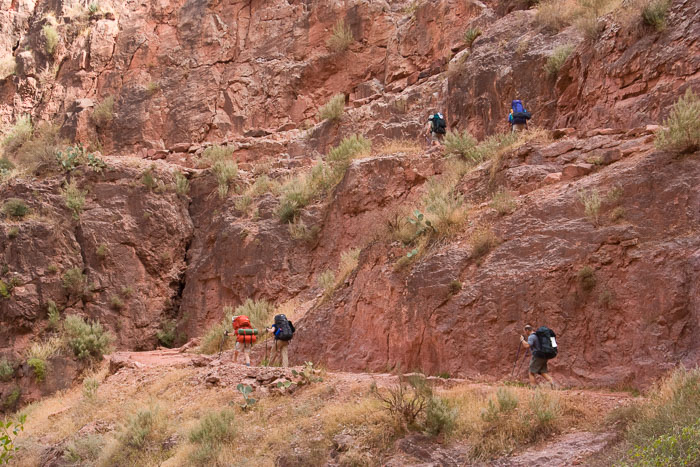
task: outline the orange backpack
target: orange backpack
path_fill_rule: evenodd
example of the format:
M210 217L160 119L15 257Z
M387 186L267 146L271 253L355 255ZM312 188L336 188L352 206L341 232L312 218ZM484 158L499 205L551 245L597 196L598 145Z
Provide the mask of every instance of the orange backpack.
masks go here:
M254 344L257 339L257 330L253 329L249 318L245 315L241 315L236 317L233 321L233 329L236 336L236 341L245 344ZM239 333L239 329L242 330L251 330L244 333L243 332Z

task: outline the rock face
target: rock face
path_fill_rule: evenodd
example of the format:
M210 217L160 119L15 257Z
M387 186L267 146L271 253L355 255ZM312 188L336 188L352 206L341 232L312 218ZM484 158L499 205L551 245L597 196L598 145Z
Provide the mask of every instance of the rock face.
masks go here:
M482 261L472 258L470 247L461 240L445 246L415 265L408 275L395 272L384 248L377 244L363 251L359 268L333 303L308 312L296 338L293 353L298 362L309 358L338 369L383 371L397 366L437 374L444 372L473 377L502 377L511 371L522 324L547 324L559 334L560 356L550 364L555 375L587 384L623 384L650 380L680 361L692 364L700 357L700 348L693 336L698 332L698 275L697 260L700 244L695 228L699 223L700 189L694 181L700 176L698 158L680 159L657 152L636 155L570 185L562 184L532 192L515 214L491 224L502 243ZM604 199L598 226L585 217L578 193L597 190ZM594 280L592 287L581 280L582 268L592 267ZM457 279L464 287L455 294L449 284ZM611 221L612 212L624 212L622 220ZM664 283L663 293L648 284Z
M65 313L97 319L116 335L116 349L145 350L157 346L156 333L164 323L176 320L181 337L198 337L230 307L250 298L301 303L291 360L322 362L330 368L353 370L419 369L428 373L497 378L509 374L522 324L548 324L560 335L561 353L551 368L563 381L590 384L646 384L677 362L698 362L700 245L697 153L680 157L654 150L654 132L672 103L687 87L698 89L698 4L689 0L674 1L665 32L653 32L619 24L614 14L600 20L606 25L594 45L571 27L555 34L542 29L524 2L476 1L325 1L207 2L200 0L161 0L157 2L100 2L100 10L91 13L73 0L0 0L0 59L14 61L14 72L0 78L0 122L5 128L26 112L34 121L53 120L70 144L83 143L109 162L108 170L1 175L0 199L22 198L32 213L22 220L3 215L0 232L0 280L13 287L0 298L0 354L19 366L30 343L50 337L46 307L51 300ZM409 247L387 240L386 225L418 207L429 179L455 170L443 153L424 139L427 113L445 111L450 129L467 130L480 139L508 129L506 118L512 98L523 98L537 125L561 129L544 131L460 174L456 187L469 205L469 220L459 232L437 244L406 269L395 266ZM307 229L303 233L278 220L279 192L247 196L247 188L263 174L280 183L311 166L351 133L367 136L374 143L372 157L352 162L340 183L301 211L296 222ZM202 152L215 142L232 146L239 171L228 196L220 200L214 175L202 167ZM318 277L338 268L342 252L360 248L359 263L333 294L323 294ZM477 258L470 243L475 229L490 226L499 244L484 257ZM317 121L318 108L337 92L346 95L344 113L338 120ZM70 180L87 193L83 211L72 216L62 191ZM341 19L354 38L345 51L332 51L326 43ZM574 48L555 78L542 69L553 52L566 43ZM489 203L497 189L511 193L516 211L502 216ZM174 171L186 169L190 194L175 194ZM65 381L46 384L49 391L69 384L77 370L67 363ZM55 28L59 39L54 49L48 47L45 28ZM471 28L482 33L469 45L463 34ZM71 269L81 283L73 288L65 277ZM601 201L597 211L582 206L587 199Z

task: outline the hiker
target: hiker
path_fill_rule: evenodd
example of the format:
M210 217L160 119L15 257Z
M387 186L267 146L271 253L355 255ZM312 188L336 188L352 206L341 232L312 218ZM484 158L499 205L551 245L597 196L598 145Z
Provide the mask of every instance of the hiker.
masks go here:
M511 105L511 109L508 117L508 121L511 126L511 132L514 133L520 131L524 131L528 129L527 123L531 116L531 115L524 107L521 100L513 100Z
M446 132L446 121L444 117L439 111L429 116L428 121L428 127L426 133L426 137L428 140L430 145L439 144L442 140Z
M555 388L555 384L548 372L547 364L548 360L555 357L557 353L556 341L554 332L543 326L539 328L535 331L532 326L526 325L524 328L525 333L529 335L526 341L521 334L520 339L522 345L525 349L529 348L531 352L532 356L529 367L529 375L530 386L534 388L537 384L536 379L537 374L541 375L550 384L552 388Z
M288 367L288 349L289 341L292 340L295 329L292 322L288 320L284 314L279 314L274 317L274 324L266 330L274 335L274 346L271 352L270 360L267 365L272 366L278 357L281 353L281 363L283 367Z
M258 330L254 329L249 318L245 315L240 315L232 317L233 332L236 339L233 361L237 364L239 352L241 348L245 358L245 365L250 367L250 352L253 345L256 342Z

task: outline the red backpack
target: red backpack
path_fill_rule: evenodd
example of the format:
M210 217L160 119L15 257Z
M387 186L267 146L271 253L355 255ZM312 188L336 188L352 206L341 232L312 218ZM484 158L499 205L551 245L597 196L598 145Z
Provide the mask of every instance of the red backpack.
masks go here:
M257 329L253 329L249 318L244 315L240 315L235 318L232 323L237 342L245 344L253 344L256 342L258 333Z

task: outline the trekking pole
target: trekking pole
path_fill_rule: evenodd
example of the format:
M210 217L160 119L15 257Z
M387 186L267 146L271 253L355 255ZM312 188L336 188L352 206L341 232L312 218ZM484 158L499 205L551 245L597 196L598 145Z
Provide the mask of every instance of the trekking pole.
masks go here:
M515 369L517 364L519 360L519 356L522 346L523 345L519 342L518 341L518 346L516 356L511 374L511 379L514 375Z
M223 349L223 345L225 340L228 335L228 333L226 332L222 335L222 339L220 343L218 357L220 360Z
M518 374L520 373L524 362L527 360L527 352L525 352L523 356L523 358L520 362L519 366L518 367Z

